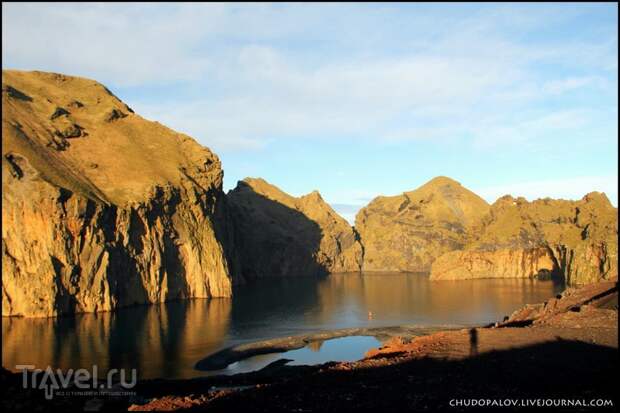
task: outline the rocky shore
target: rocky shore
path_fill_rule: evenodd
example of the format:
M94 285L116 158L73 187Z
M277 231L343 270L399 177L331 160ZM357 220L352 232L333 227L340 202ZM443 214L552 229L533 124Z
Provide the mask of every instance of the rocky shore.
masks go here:
M336 362L306 367L273 366L260 372L230 377L218 385L247 386L241 390L219 390L201 393L199 381L192 382L192 389L157 394L156 388L165 388L164 382L143 383L151 399L148 403L129 406L133 410L169 408L191 408L210 411L238 410L263 411L418 410L467 410L466 406L452 407L450 401L469 399L564 399L588 401L598 399L610 400L618 406L613 383L618 361L618 293L617 280L564 291L562 295L540 304L524 307L492 326L438 332L424 336L392 339L382 348L370 350L362 360L350 363Z
M127 306L194 298L231 297L234 285L270 277L291 277L351 271L428 271L432 280L479 278L560 278L570 286L583 285L541 304L527 306L491 326L441 331L420 336L420 328L350 329L276 339L229 348L198 361L197 368L216 369L248 356L300 348L314 341L350 335L373 335L386 339L384 347L372 350L360 361L293 367L280 360L257 372L188 380L152 380L139 382L129 397L58 397L46 402L40 389L23 389L20 374L1 371L4 409L37 408L41 411L118 408L134 410L291 411L386 410L454 408L450 400L480 398L615 399L611 390L617 368L617 211L604 194L593 192L576 201L541 199L533 201L505 196L491 205L449 177L437 177L413 191L390 197L379 196L360 211L352 227L328 205L317 191L295 198L259 178L246 178L227 194L222 190L223 170L218 156L189 137L139 116L101 84L88 79L43 72L3 71L2 102L2 316L48 317L113 310Z
M40 405L40 411L50 411L57 408L128 409L132 411L149 410L257 411L428 410L477 410L462 404L454 406L455 400L539 400L570 400L574 403L588 403L598 400L610 401L617 406L615 383L618 361L618 292L617 280L572 289L544 303L526 306L491 326L444 331L412 338L404 329L380 348L369 350L365 358L356 362L332 362L315 366L290 366L276 361L258 372L187 380L142 380L133 390L134 396L103 399L58 397L48 402L44 401L41 390L21 390L21 375L4 371L2 375L3 407ZM523 410L523 406L513 406L513 410Z

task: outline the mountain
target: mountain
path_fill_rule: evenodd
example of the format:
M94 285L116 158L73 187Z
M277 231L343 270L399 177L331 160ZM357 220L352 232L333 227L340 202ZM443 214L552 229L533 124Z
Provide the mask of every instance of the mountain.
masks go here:
M473 240L461 251L455 251L439 257L432 266L431 279L498 278L526 278L538 276L556 276L564 278L569 285L587 284L617 277L618 223L617 211L604 194L593 192L576 201L541 199L531 202L524 199L505 196L497 200L483 219L480 227Z
M387 197L381 196L374 199L357 214L355 226L360 235L364 249L363 271L401 271L424 272L430 271L431 265L437 257L447 252L464 248L478 222L489 211L489 206L484 200L455 181L446 177L436 177L417 189L400 195Z
M317 191L298 198L289 195L262 179L246 178L227 194L228 203L234 228L236 260L242 279L247 280L277 276L299 276L318 275L337 272L360 271L362 256L362 249L356 234L349 224L328 205Z
M2 315L47 316L78 312L104 311L131 304L160 302L177 298L204 297L226 297L231 295L231 277L224 248L228 230L222 184L223 173L217 156L187 136L140 117L102 85L92 80L50 73L2 70Z
M415 190L396 196L376 198L358 213L353 228L328 205L316 190L302 197L293 197L261 179L247 178L226 195L222 190L223 171L218 156L189 137L141 117L103 86L93 80L43 72L2 71L2 316L52 316L82 312L108 311L125 306L188 298L231 297L233 284L270 277L313 276L339 272L384 271L430 272L431 279L564 277L568 284L585 284L617 277L617 210L602 193L591 193L578 201L543 199L532 202L506 195L491 205L450 178L437 177Z

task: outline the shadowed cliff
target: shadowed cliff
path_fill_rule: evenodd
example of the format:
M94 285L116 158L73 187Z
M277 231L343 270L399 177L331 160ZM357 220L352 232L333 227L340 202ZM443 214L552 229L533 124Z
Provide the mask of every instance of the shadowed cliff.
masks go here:
M299 198L292 197L261 179L247 179L239 182L236 188L228 193L227 198L234 230L234 243L233 254L239 259L235 261L243 280L249 280L277 276L319 276L334 272L359 271L362 250L353 230L347 222L341 217L315 192Z

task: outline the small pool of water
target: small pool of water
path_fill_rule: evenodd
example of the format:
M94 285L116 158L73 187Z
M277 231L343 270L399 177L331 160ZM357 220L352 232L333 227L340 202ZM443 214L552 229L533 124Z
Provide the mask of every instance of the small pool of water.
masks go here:
M315 341L302 348L284 352L267 354L254 356L231 364L225 369L206 372L206 375L213 375L224 374L229 375L254 371L259 370L278 360L283 359L293 360L285 364L288 365L313 365L325 363L331 361L355 361L361 359L368 350L372 348L380 347L383 344L377 338L370 336L351 336L319 341Z

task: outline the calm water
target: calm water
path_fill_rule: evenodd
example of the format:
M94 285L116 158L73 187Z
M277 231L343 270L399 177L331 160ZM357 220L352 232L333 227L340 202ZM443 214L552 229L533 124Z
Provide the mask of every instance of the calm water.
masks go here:
M169 377L193 377L206 374L193 369L194 364L209 354L230 345L270 338L338 328L393 326L402 324L427 326L468 325L494 322L527 303L541 302L560 292L563 287L550 281L508 280L429 281L426 275L410 274L340 274L321 279L304 278L267 280L238 288L233 299L196 300L122 309L113 313L90 314L54 319L30 319L2 318L3 366L12 370L16 364L30 364L40 368L88 368L97 363L100 372L112 368L138 368L138 378ZM343 360L348 354L358 359L372 344L360 351L350 343L340 347L337 357ZM319 352L322 358L334 344L326 342ZM279 354L277 358L295 358ZM232 368L246 368L240 363ZM374 318L367 319L370 310Z
M285 359L292 360L286 365L308 365L319 364L335 360L342 361L355 361L362 358L368 349L381 346L381 342L376 338L368 336L351 336L322 341L314 342L303 348L280 353L276 353L254 356L229 365L226 369L208 372L209 375L224 374L234 374L254 371L262 368L280 359Z

